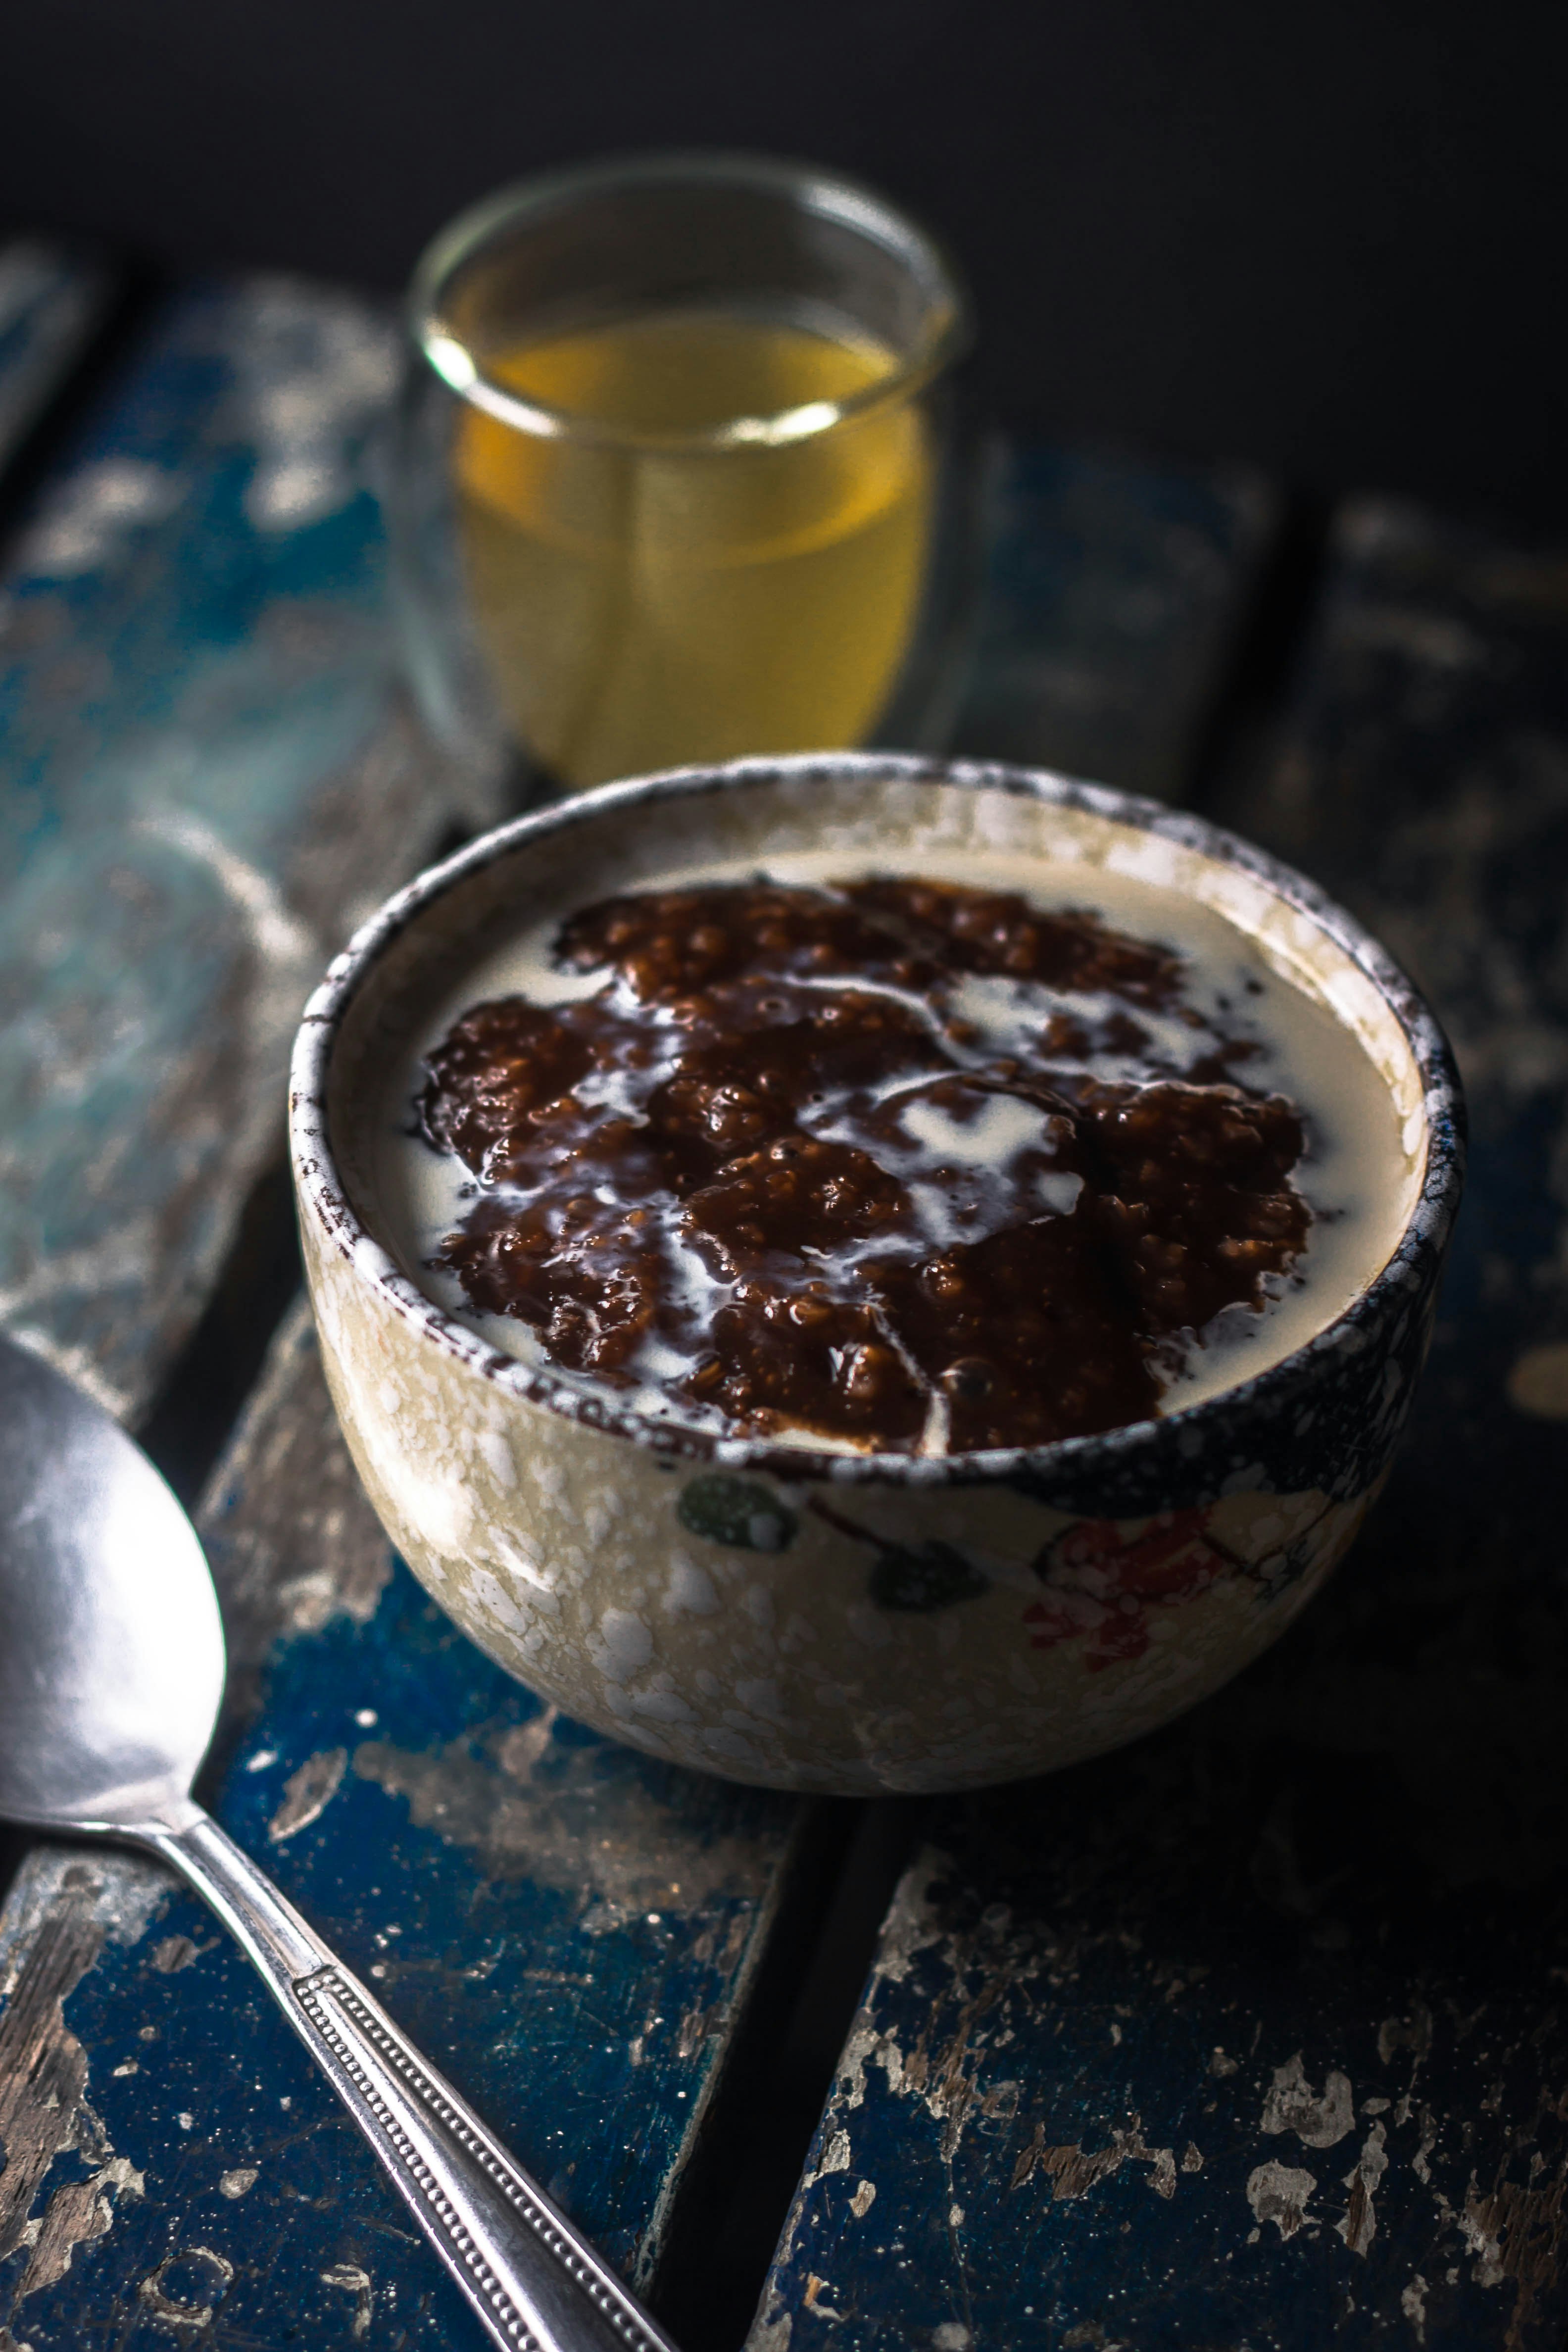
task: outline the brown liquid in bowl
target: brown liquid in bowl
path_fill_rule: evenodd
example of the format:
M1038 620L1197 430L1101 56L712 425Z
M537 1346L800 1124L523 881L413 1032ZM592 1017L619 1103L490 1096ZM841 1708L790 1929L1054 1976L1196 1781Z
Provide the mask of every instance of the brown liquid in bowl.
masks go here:
M1232 1304L1262 1307L1267 1277L1287 1272L1305 1242L1310 1212L1289 1181L1304 1145L1296 1107L1240 1081L1253 1045L1186 1001L1182 958L1079 911L1043 913L1019 896L899 876L814 887L713 885L614 898L573 916L555 943L558 966L606 974L597 992L550 1007L513 995L473 1005L429 1056L416 1114L427 1144L458 1156L476 1181L475 1202L432 1263L453 1272L476 1311L521 1318L560 1365L720 1413L737 1434L807 1431L875 1450L942 1452L1047 1443L1142 1419L1156 1409L1162 1351ZM963 1009L965 978L977 974L1010 988L1009 1052L992 1055ZM1172 1054L1173 1023L1192 1050Z

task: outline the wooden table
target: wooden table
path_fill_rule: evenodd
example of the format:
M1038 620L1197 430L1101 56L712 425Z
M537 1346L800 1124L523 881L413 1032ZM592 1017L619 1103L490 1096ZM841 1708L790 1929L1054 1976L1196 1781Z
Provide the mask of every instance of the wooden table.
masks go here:
M80 376L112 279L98 265L31 246L0 252L0 448L23 457L0 587L0 1312L137 1428L198 1508L229 1621L233 1688L204 1793L695 2352L749 2342L754 2352L1014 2352L1014 2347L1559 2347L1568 2317L1568 1806L1561 1779L1568 1623L1560 1530L1568 1370L1568 561L1377 499L1355 502L1317 535L1247 475L1037 448L1010 452L999 483L984 620L953 749L1040 760L1202 805L1319 875L1418 972L1451 1025L1473 1097L1476 1166L1433 1361L1394 1484L1331 1591L1260 1666L1164 1736L1052 1780L968 1799L856 1808L752 1792L667 1769L543 1713L441 1620L387 1548L347 1465L293 1285L281 1168L283 1057L306 990L357 918L484 806L483 783L431 763L402 698L388 634L376 467L395 355L384 317L337 292L256 278L187 288L126 319ZM149 1864L109 1851L20 1845L0 1922L0 2347L477 2347L478 2331L222 1931Z

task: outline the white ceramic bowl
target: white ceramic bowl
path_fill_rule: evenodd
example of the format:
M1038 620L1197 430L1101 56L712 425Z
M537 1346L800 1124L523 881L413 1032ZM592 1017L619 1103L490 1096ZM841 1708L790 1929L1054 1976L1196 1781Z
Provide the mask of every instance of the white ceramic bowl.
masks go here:
M1066 1764L1144 1732L1215 1687L1274 1640L1346 1549L1385 1472L1427 1344L1438 1274L1461 1182L1462 1109L1448 1049L1423 1001L1373 941L1308 882L1227 834L1147 802L1043 773L845 753L746 762L604 788L489 834L391 899L337 960L308 1008L293 1057L291 1143L304 1250L327 1374L354 1460L388 1533L433 1596L492 1658L571 1714L670 1760L772 1786L849 1793L974 1786ZM377 1202L374 1137L388 1067L497 929L714 857L756 858L828 845L851 867L964 848L1114 866L1197 897L1257 941L1267 960L1353 1030L1391 1090L1403 1124L1411 1210L1392 1258L1352 1306L1303 1348L1243 1384L1169 1416L1045 1447L932 1458L816 1453L774 1442L720 1439L626 1412L614 1390L501 1354L433 1304L397 1257Z

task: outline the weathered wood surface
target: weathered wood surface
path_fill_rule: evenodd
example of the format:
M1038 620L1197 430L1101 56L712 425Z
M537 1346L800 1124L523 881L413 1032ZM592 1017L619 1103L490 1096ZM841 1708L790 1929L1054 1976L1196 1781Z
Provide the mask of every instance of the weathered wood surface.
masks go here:
M1223 813L1321 876L1388 940L1433 992L1452 1028L1472 1096L1474 1169L1433 1360L1394 1480L1338 1581L1270 1659L1168 1735L1051 1781L937 1807L893 1913L752 2340L752 2352L1012 2352L1023 2347L1559 2347L1568 2313L1568 1828L1561 1788L1568 1643L1563 1554L1568 1360L1568 558L1503 547L1396 508L1368 503L1345 515L1282 756L1265 783Z
M425 753L395 686L380 513L364 469L396 371L395 341L382 318L346 298L281 281L248 281L184 295L171 305L43 495L0 581L0 1314L125 1415L144 1410L215 1281L247 1190L280 1146L282 1072L299 1006L344 932L425 856L451 809L450 787Z
M107 311L112 289L108 270L95 261L40 239L15 239L0 245L0 467L5 466L70 375Z
M265 1157L291 1006L354 909L395 882L445 803L421 779L389 681L376 513L359 467L385 392L384 348L363 311L297 289L216 289L180 303L39 516L4 610L14 659L9 808L20 877L0 898L0 971L22 1024L21 1103L0 1195L0 1308L132 1415L142 1408L211 1279L248 1179ZM224 1587L237 1670L215 1804L502 2132L632 2275L656 2279L684 2174L758 1967L791 1902L812 1824L795 1806L665 1772L541 1714L427 1607L367 1519L300 1328L289 1330L203 1515ZM472 2328L237 1956L191 1901L138 1864L99 1852L37 1852L0 1919L0 2347L170 2341L468 2343ZM1093 611L1092 576L1126 546L1126 488L1112 485L1103 534L1079 501L1079 535L1053 569L1053 598ZM1154 659L1139 709L1142 740L1181 732L1215 678ZM1160 610L1183 631L1184 557Z
M979 620L973 681L953 726L952 749L966 754L1036 762L1158 797L1182 798L1198 737L1214 704L1276 517L1276 501L1262 479L1242 468L1175 469L1132 457L1026 446L1011 452L997 482L994 537Z
M663 2247L669 2211L807 1823L795 1802L658 1767L558 1718L483 1659L426 1601L386 1547L342 1446L303 1309L292 1318L202 1513L237 1668L231 1729L211 1793L214 1808L619 2266L647 2289ZM372 2158L228 1937L153 1865L103 1852L47 1850L26 1864L0 1932L0 2343L166 2345L172 2326L225 2345L479 2346L482 2332L383 2184Z

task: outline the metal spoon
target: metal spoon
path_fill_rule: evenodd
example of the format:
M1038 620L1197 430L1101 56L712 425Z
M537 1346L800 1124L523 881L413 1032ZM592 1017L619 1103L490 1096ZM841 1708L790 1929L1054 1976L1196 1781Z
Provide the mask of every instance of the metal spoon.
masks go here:
M144 1455L103 1410L36 1358L0 1336L0 1817L48 1831L99 1834L152 1851L181 1873L232 1931L363 2133L395 2188L497 2342L512 2352L673 2352L673 2347L587 2243L261 1872L192 1799L189 1788L212 1737L226 1675L222 1624L207 1563L190 1519Z

